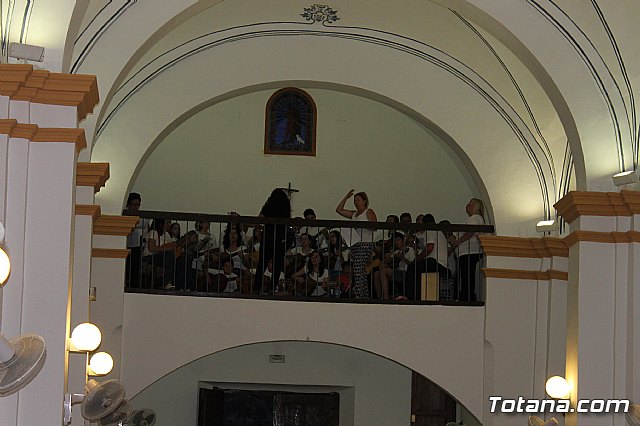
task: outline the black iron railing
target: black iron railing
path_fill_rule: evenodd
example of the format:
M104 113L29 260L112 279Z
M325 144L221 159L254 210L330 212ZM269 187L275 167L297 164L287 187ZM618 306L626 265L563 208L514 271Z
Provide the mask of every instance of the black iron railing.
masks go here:
M240 297L258 297L311 300L421 301L440 302L476 302L482 299L480 267L483 258L477 237L481 233L494 233L492 225L427 224L288 219L150 211L124 212L141 217L138 226L128 238L129 256L127 260L125 289L130 292L152 292Z

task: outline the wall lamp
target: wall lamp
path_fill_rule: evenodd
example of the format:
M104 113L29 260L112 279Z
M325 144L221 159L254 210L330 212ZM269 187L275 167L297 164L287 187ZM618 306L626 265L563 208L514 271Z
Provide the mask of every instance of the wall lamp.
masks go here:
M551 232L555 231L559 229L558 223L556 220L552 219L553 220L545 220L539 221L536 225L536 231L542 233L547 232Z
M74 352L90 352L95 350L101 343L101 333L97 326L91 323L82 323L75 327L68 341L69 347L69 351Z
M0 245L0 286L4 284L8 278L10 271L10 260L7 254ZM4 241L5 230L3 225L0 221L0 242Z
M556 399L569 399L571 395L571 388L569 384L564 377L558 376L551 376L547 381L545 387L546 392L551 398Z
M620 186L624 185L638 183L639 179L637 171L633 170L618 173L612 176L613 181L616 186Z
M105 352L98 352L91 356L87 372L89 376L103 376L110 373L112 369L114 364L113 359L109 353Z

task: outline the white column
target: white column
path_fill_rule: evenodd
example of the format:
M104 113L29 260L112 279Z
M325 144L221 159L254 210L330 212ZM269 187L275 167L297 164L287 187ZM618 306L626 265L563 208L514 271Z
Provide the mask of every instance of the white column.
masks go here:
M600 400L632 398L633 378L628 377L633 373L633 344L639 340L633 337L634 310L639 306L634 300L633 286L635 265L633 245L627 242L599 241L589 241L592 237L580 237L570 249L570 263L567 326L567 362L566 379L573 385L572 400L573 408L579 399ZM605 217L583 216L571 223L571 232L587 231L600 233L595 235L609 236L611 232L625 232L631 229L629 217ZM621 426L626 424L623 414L610 413L571 413L567 415L567 425L594 426Z
M123 314L124 308L124 295L125 259L119 258L109 258L93 257L92 262L92 285L96 287L97 300L91 303L91 311L90 315L91 321L101 329L103 338L100 350L108 352L114 360L114 367L111 373L104 378L109 379L119 379L121 366ZM126 249L126 237L120 236L94 236L94 248Z
M22 334L22 300L24 273L24 245L25 241L24 236L26 205L27 181L27 168L29 152L29 141L21 138L9 138L7 156L7 176L6 185L7 195L6 199L5 236L5 249L10 258L12 270L8 280L2 290L2 314L1 331L4 336L10 339ZM3 426L17 426L18 393L8 397L0 398L0 416Z
M25 250L22 330L41 334L47 343L47 360L43 369L31 384L21 391L18 406L18 426L53 425L61 423L67 366L66 339L68 335L73 247L73 223L75 211L75 145L71 143L58 143L38 142L30 144L28 164L27 205L25 229Z

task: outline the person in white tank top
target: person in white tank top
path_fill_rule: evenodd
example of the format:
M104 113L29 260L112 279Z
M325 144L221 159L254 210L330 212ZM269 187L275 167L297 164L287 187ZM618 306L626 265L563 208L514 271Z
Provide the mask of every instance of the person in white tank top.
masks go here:
M365 267L369 263L374 246L373 237L374 231L368 228L360 227L353 229L351 237L351 249L350 253L351 257L353 278L353 295L357 298L369 298L369 287L367 284ZM356 221L367 221L376 222L377 218L375 212L369 208L369 200L366 192L359 192L354 195L355 190L351 189L342 199L336 208L336 212L346 218ZM356 210L345 209L346 201L353 196Z

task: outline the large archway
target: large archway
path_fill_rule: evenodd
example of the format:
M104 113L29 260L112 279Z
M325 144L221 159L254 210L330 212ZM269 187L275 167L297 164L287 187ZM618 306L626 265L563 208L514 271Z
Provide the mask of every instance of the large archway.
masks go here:
M442 134L470 159L491 200L498 232L505 234L525 234L531 232L536 221L549 214L553 198L552 173L534 152L538 145L526 137L527 130L516 113L510 113L507 104L500 105L500 95L486 97L492 89L478 76L471 71L467 74L451 71L434 62L390 48L349 39L333 38L328 42L319 37L295 38L281 34L274 36L240 40L210 49L172 65L141 86L118 109L101 132L93 151L92 160L112 162L112 176L109 186L99 194L100 202L106 212L119 211L136 170L153 145L159 141L167 131L204 105L258 88L298 84L317 85L364 94L408 112L420 122ZM300 51L299 59L292 63L273 56L276 51ZM336 51L346 52L331 63L308 67L319 57L334 57ZM409 87L404 79L391 80L387 78L399 69L413 80ZM505 165L495 168L497 157ZM222 79L211 78L218 75L226 77ZM257 73L257 64L264 64Z

